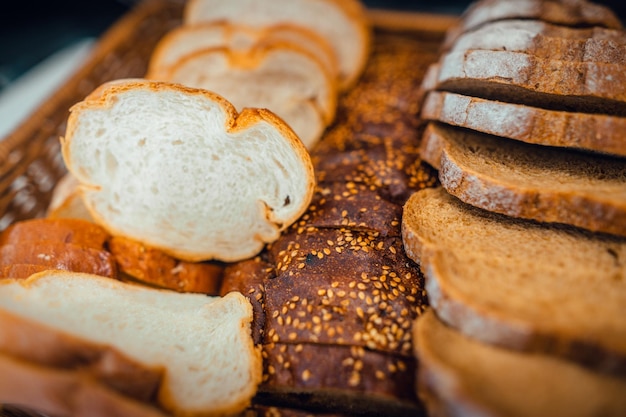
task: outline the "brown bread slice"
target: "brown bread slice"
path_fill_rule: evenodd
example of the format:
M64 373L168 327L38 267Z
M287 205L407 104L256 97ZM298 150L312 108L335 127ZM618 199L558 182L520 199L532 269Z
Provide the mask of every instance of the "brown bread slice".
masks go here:
M558 60L538 57L524 52L470 49L463 51L453 51L445 54L440 58L438 75L430 77L429 88L443 90L473 96L552 109L620 115L626 115L626 88L624 64L616 64Z
M626 162L622 159L590 154L524 143L434 123L430 123L424 133L422 144L423 158L439 169L439 176L442 186L450 193L467 203L487 210L511 216L545 222L565 223L590 230L626 236Z
M415 353L420 365L417 375L418 394L431 415L453 417L481 416L540 417L568 416L573 417L609 416L616 417L626 415L626 381L590 372L568 362L543 355L524 354L487 345L469 338L442 323L432 309L421 316L414 327Z
M547 225L515 219L478 209L463 203L440 188L419 191L412 196L404 207L402 228L404 246L408 256L418 262L425 275L429 302L442 320L467 335L487 343L527 352L539 352L572 360L590 368L622 377L626 376L626 323L623 319L623 307L626 303L626 240L603 235L587 233L578 229Z
M92 222L80 219L62 218L57 219L45 218L37 218L16 222L0 233L0 245L20 242L51 241L55 241L74 244L80 246L96 249L104 249L106 243L111 235L102 227Z
M596 114L550 110L537 107L514 104L495 100L490 100L442 91L429 91L422 106L421 117L427 120L433 120L493 135L525 142L558 147L574 148L626 157L626 143L623 132L626 131L626 117L611 116Z

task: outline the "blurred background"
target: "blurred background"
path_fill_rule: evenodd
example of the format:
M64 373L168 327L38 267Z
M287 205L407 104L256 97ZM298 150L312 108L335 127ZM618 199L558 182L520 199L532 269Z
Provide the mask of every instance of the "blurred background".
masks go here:
M0 139L8 133L45 97L54 91L86 57L97 38L113 23L132 7L136 0L10 0L4 0L0 20ZM439 1L435 0L362 0L369 7L459 15L469 4L470 0ZM626 0L605 0L596 2L610 6L626 23Z

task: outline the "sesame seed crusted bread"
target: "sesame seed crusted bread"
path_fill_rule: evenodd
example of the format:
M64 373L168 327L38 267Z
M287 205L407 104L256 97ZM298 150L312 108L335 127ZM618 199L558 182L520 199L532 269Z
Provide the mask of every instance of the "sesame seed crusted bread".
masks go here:
M607 235L593 234L577 229L516 219L479 209L463 203L440 187L420 191L414 194L405 205L402 226L404 246L408 256L419 263L424 275L430 304L442 321L466 335L486 343L526 352L537 352L569 360L593 370L622 377L626 374L626 324L622 319L621 311L626 302L626 270L623 260L626 255L626 240Z
M549 110L537 107L514 104L495 100L489 100L443 91L429 91L426 96L422 106L421 117L426 120L432 120L488 134L535 144L577 149L619 156L626 156L626 145L622 134L626 129L626 117L610 116L598 114Z
M565 223L593 231L626 236L626 166L622 158L614 158L524 143L434 123L430 123L422 138L423 158L439 169L439 178L445 190L467 203L487 210L511 216L545 222Z
M419 318L414 326L415 352L420 364L417 377L419 394L431 416L481 416L544 417L563 416L584 417L601 415L617 417L626 414L626 382L621 379L593 373L566 361L543 355L525 354L488 345L469 338L442 323L431 308Z

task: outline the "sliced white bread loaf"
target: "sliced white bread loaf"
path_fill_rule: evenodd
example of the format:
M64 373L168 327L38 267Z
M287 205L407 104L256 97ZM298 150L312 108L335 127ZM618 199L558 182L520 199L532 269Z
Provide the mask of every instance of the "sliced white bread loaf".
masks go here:
M626 240L583 232L578 229L547 225L519 220L485 211L463 203L440 187L416 192L404 206L402 225L404 248L409 257L418 262L425 275L425 285L431 306L442 320L466 335L484 342L521 351L539 352L571 360L595 370L624 377L626 373L626 323L623 319L623 307L626 303Z
M618 115L626 116L626 87L624 65L617 63L604 63L558 60L540 57L525 52L470 49L445 53L439 60L439 72L433 77L429 77L429 88L459 93L467 95L547 108Z
M272 112L262 109L244 109L239 115L230 103L216 94L175 84L135 79L106 83L81 102L72 107L62 148L65 164L79 182L83 200L94 220L115 235L125 236L161 250L181 260L194 261L213 259L229 261L253 256L268 242L272 241L305 211L312 197L314 186L313 166L307 150L290 127Z
M237 50L246 50L257 44L281 42L296 45L306 50L319 59L334 78L338 77L338 64L332 48L326 39L311 30L301 26L290 24L283 24L260 28L250 27L240 24L218 21L186 25L182 25L167 32L156 46L150 58L148 70L145 78L152 79L158 79L164 76L169 68L184 56L197 50L215 47L225 47Z
M52 192L51 200L46 211L46 217L59 219L64 218L69 218L80 219L90 221L94 220L83 202L79 188L79 181L70 173L66 173L56 184Z
M555 60L576 61L584 61L626 64L626 31L619 29L608 29L600 27L586 28L574 28L550 24L540 20L504 20L487 24L474 31L467 32L460 36L451 46L450 50L455 51L475 49L517 51Z
M524 143L430 122L424 133L422 141L422 158L439 170L439 178L443 187L450 193L467 203L487 210L511 216L545 222L565 223L593 231L626 236L626 164L623 159L607 157Z
M192 0L187 3L184 13L184 25L204 22L225 21L257 28L261 28L283 24L291 24L304 27L322 36L332 47L339 66L339 85L343 90L354 84L364 69L370 49L371 33L364 7L359 0L275 0L271 1L245 0L231 0L226 2L219 0Z
M566 361L543 355L524 354L487 345L467 337L442 323L432 309L421 315L413 329L415 354L419 364L416 384L418 392L430 415L441 417L494 417L498 416L517 417L551 417L560 416L577 417L608 416L616 417L626 415L626 380L593 373Z
M312 148L321 137L324 131L334 118L337 106L337 88L332 76L317 57L306 50L291 43L274 42L265 44L258 44L246 50L236 50L222 47L198 50L182 57L162 75L163 80L212 91L225 97L240 111L248 107L268 109L283 119L295 132L307 148Z
M479 0L471 3L461 16L457 25L447 31L443 46L444 50L452 45L462 33L478 28L487 23L501 20L522 19L535 19L564 26L579 27L590 27L597 26L616 29L623 27L621 21L611 9L603 5L592 2L575 0L571 1L516 0Z
M493 135L525 142L558 147L573 148L613 155L626 156L626 143L623 132L626 131L626 117L610 116L598 114L549 110L538 107L514 104L495 100L490 100L442 91L429 91L422 104L421 117L426 120L432 120Z
M3 320L0 330L4 335L21 334L24 341L46 340L46 353L41 361L49 363L55 355L72 355L79 370L81 357L89 357L89 347L95 344L106 358L106 349L118 352L147 369L163 368L163 376L155 397L159 406L175 416L202 416L231 414L243 411L249 404L261 379L262 368L260 354L253 344L250 328L252 309L250 303L239 293L233 292L223 297L212 297L196 294L184 294L134 285L92 275L64 272L42 272L24 280L0 280L0 309L23 320ZM22 326L29 321L33 323L32 331L39 331L27 337L29 329ZM68 345L76 347L83 339L85 349L65 349ZM108 364L114 369L118 361L112 355ZM23 351L22 355L29 356L35 353ZM14 328L16 323L23 325L18 329ZM41 337L42 330L49 337ZM66 343L69 337L74 343ZM3 314L0 318L11 317ZM91 371L83 369L87 375Z

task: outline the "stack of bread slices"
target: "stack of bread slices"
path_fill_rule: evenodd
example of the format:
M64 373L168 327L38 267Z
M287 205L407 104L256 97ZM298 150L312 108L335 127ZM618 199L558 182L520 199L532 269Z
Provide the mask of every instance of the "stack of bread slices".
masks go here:
M415 353L419 362L418 393L433 415L568 416L623 415L626 409L626 194L626 33L609 9L586 1L481 0L472 5L448 34L437 63L431 65L422 85L423 105L420 116L428 123L421 141L422 158L438 170L441 187L415 193L403 208L403 239L406 253L422 266L431 308L414 326Z

